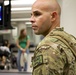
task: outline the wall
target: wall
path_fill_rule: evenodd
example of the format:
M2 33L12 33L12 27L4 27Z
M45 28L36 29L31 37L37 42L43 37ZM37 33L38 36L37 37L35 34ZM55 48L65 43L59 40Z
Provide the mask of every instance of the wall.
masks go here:
M74 35L75 37L76 35L76 0L63 0L62 3L62 9L61 22L61 27L62 25L65 29L65 31L69 32L69 33Z

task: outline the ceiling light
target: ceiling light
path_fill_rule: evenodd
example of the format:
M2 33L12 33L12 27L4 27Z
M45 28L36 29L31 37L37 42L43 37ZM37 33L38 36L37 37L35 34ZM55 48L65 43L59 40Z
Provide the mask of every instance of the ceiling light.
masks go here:
M31 10L31 7L27 7L25 8L11 8L11 11L15 11L22 10Z
M30 22L25 22L26 26L28 24L33 24Z
M11 5L22 5L26 4L24 5L28 4L32 4L37 0L29 0L31 1L27 0L26 1L24 0L14 0L16 1L11 1ZM4 4L7 5L9 4L9 1L4 1Z
M11 21L29 21L31 19L29 18L21 18L17 19L11 19Z

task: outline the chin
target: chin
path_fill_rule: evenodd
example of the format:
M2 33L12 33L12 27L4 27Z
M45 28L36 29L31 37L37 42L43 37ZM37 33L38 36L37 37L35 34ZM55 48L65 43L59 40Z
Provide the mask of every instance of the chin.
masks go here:
M37 35L39 35L41 34L37 32L33 32Z

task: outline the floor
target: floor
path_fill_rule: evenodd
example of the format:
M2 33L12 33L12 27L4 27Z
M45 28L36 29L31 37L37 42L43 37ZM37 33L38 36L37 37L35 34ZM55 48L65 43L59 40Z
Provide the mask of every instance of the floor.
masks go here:
M0 75L32 75L32 72L18 72L18 70L16 69L13 69L9 70L0 70Z
M22 72L23 73L17 72L12 73L14 72L3 72L5 73L0 73L0 75L32 75L32 73Z

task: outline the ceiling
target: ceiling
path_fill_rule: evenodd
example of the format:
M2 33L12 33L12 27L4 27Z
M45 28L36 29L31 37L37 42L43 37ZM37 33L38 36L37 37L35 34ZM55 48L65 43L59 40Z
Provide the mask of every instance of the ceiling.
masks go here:
M12 25L17 25L18 22L28 23L30 19L30 18L31 14L30 16L31 12L31 7L33 3L35 0L30 0L32 1L26 0L11 0L11 21ZM8 0L5 0L4 4L7 5L9 3ZM30 23L29 22L29 24L30 24Z
M12 25L17 25L18 22L28 23L30 19L30 18L31 14L30 16L31 12L31 7L35 0L29 0L31 1L27 0L11 0L11 21ZM5 5L9 3L7 1L9 0L5 0L4 5L5 3ZM61 0L58 0L59 3ZM29 22L29 24L30 24L30 23Z

